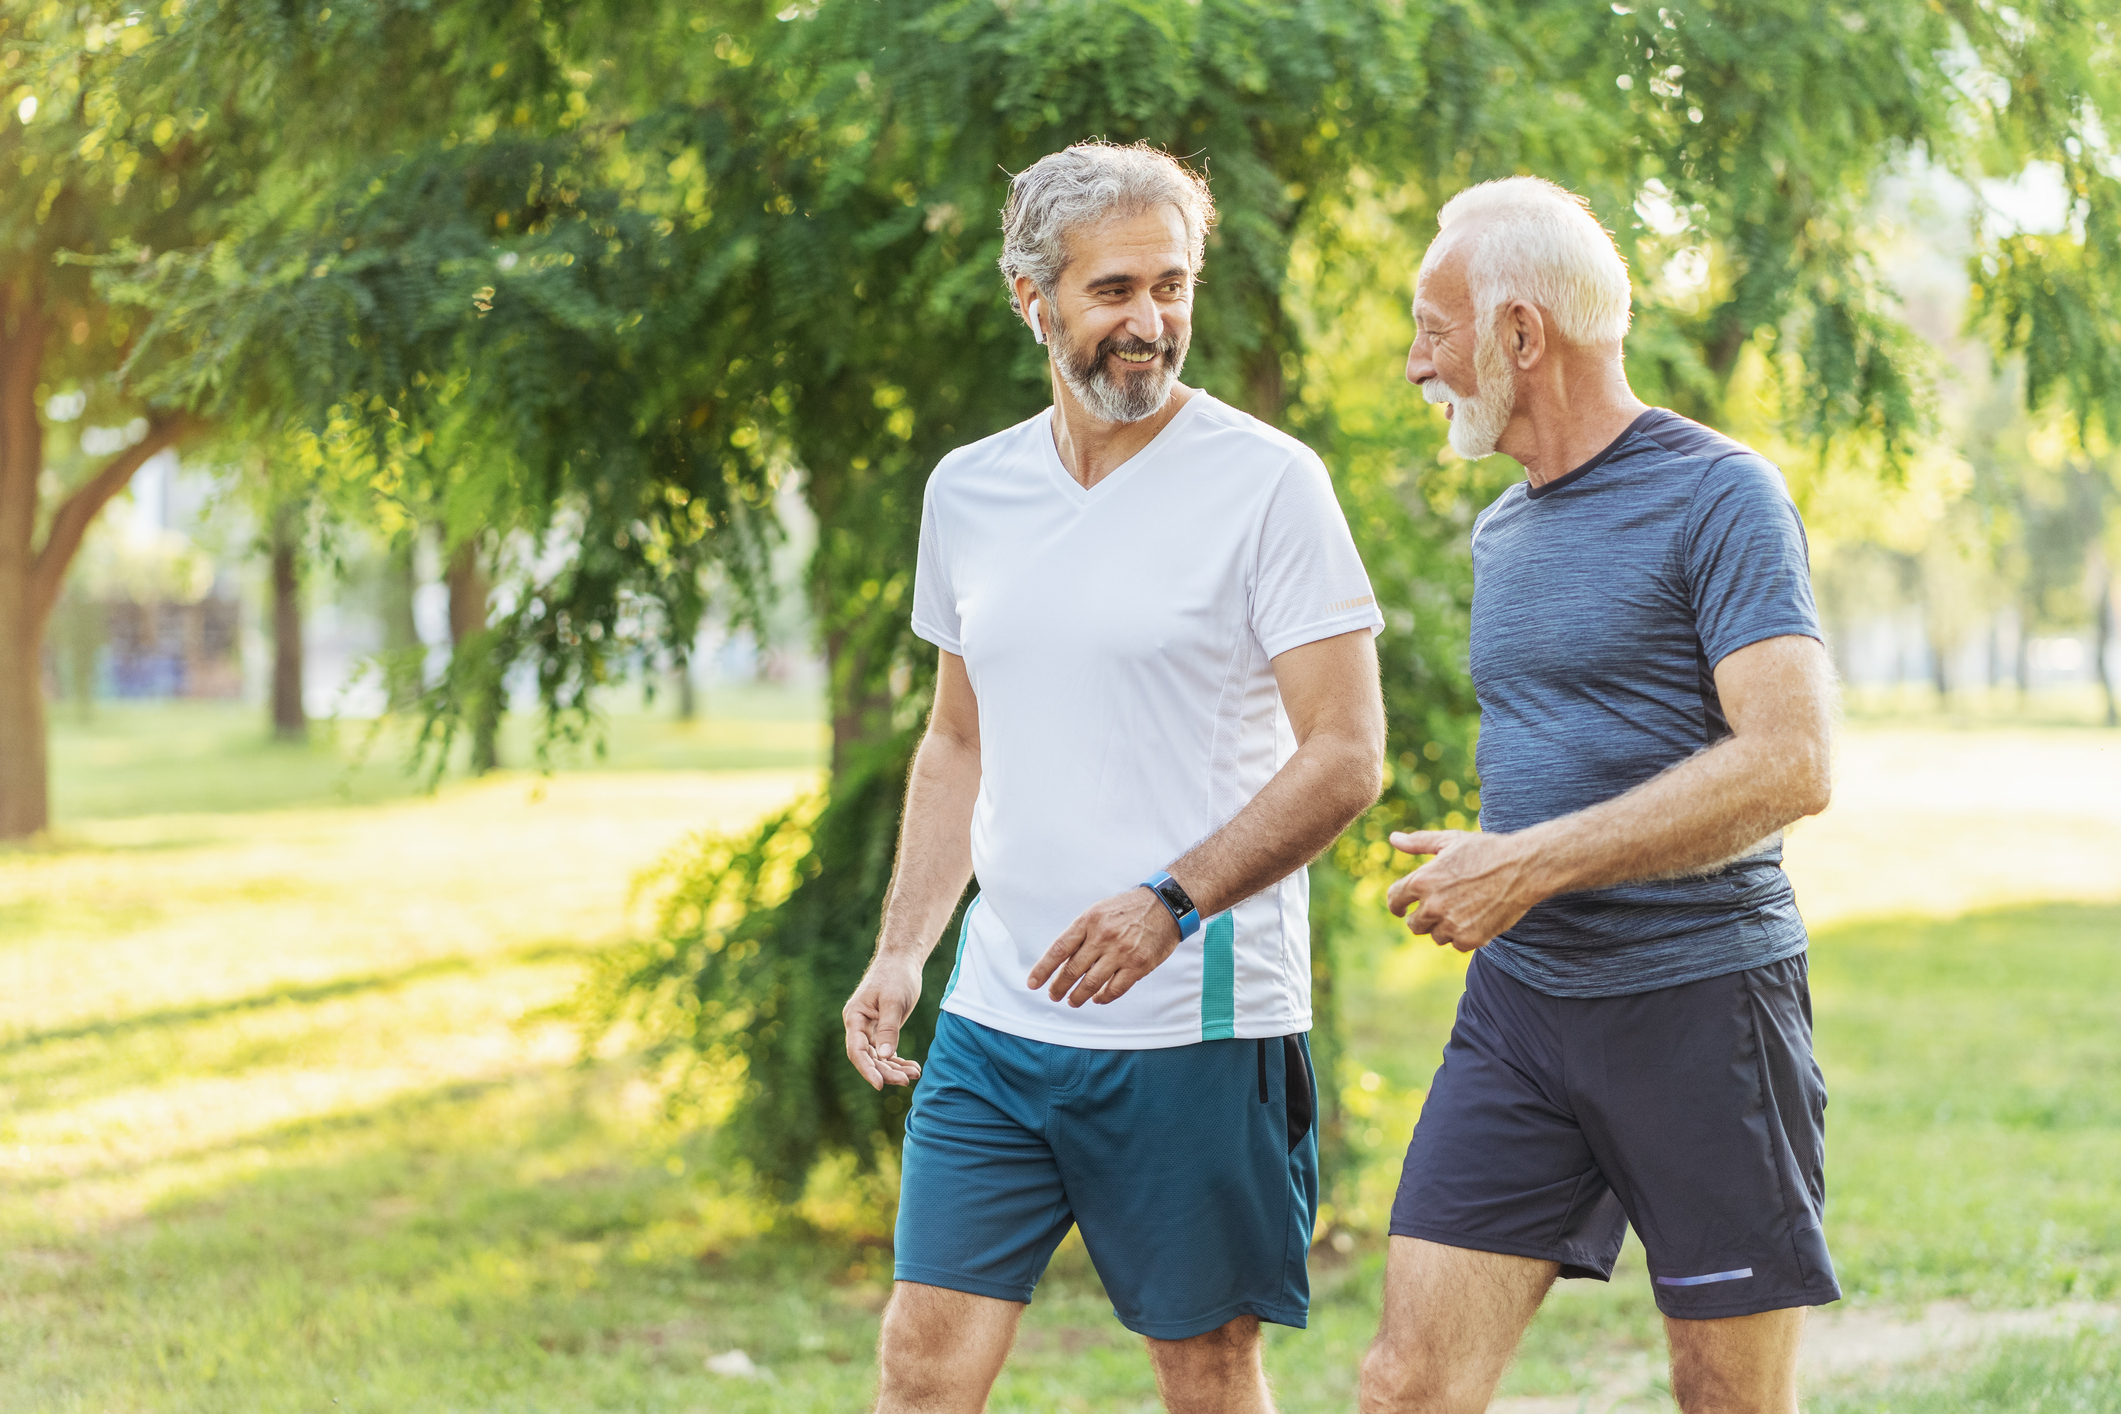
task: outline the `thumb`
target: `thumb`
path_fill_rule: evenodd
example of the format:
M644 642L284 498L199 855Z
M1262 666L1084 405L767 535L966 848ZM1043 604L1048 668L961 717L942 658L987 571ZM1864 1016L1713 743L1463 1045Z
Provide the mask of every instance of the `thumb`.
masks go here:
M1453 830L1426 830L1409 832L1395 832L1390 837L1390 842L1395 849L1413 855L1437 855L1463 839L1466 832Z

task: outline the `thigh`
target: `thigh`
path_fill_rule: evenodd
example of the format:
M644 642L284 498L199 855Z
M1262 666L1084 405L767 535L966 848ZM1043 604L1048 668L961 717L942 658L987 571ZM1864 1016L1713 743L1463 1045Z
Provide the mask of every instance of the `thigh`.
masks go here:
M1014 1303L1025 1303L1073 1219L1054 1153L1043 1131L1045 1074L1037 1044L944 1013L916 1088L902 1152L900 1194L895 1241L895 1278Z
M1670 1347L1674 1397L1686 1414L1796 1414L1798 1358L1806 1311L1801 1307L1719 1319L1666 1319Z
M1536 993L1476 954L1440 1069L1433 1078L1408 1150L1391 1218L1391 1234L1435 1243L1557 1263L1563 1275L1609 1279L1624 1236L1625 1222L1566 1097L1556 1000Z
M1308 1249L1318 1198L1315 1092L1303 1037L1219 1039L1152 1051L1082 1053L1081 1073L1056 1104L1054 1139L1075 1217L1119 1320L1137 1333L1162 1341L1184 1340L1216 1330L1240 1315L1300 1327L1308 1320Z
M1377 1339L1363 1362L1360 1406L1365 1410L1418 1410L1442 1414L1485 1410L1523 1334L1560 1267L1555 1262L1454 1247L1396 1235L1389 1240L1382 1319Z
M1160 1396L1169 1414L1272 1414L1273 1407L1261 1361L1262 1342L1258 1317L1240 1316L1211 1331L1181 1341L1146 1340Z
M877 1414L941 1414L945 1411L980 1411L1012 1345L1024 1305L960 1291L902 1281L897 1284L883 1319L879 1342L880 1381Z
M1813 1059L1804 960L1801 956L1752 970L1643 994L1582 1002L1581 1024L1569 1042L1572 1095L1596 1156L1644 1244L1658 1305L1667 1318L1715 1320L1832 1302L1840 1296L1822 1230L1824 1085Z

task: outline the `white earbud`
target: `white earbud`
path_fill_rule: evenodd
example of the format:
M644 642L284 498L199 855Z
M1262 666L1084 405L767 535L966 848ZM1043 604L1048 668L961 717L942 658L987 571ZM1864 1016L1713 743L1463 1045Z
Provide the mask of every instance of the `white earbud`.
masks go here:
M1040 315L1040 301L1033 299L1029 305L1027 313L1034 335L1035 342L1041 346L1047 342Z

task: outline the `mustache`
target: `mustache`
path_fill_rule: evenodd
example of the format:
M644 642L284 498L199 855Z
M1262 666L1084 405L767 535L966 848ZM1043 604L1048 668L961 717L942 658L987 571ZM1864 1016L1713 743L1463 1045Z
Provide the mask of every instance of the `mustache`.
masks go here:
M1145 341L1128 334L1114 334L1100 342L1093 356L1093 362L1101 367L1107 355L1115 353L1129 354L1156 353L1166 365L1174 362L1178 354L1178 342L1168 330L1155 341Z
M1467 399L1459 395L1438 377L1432 377L1421 385L1422 394L1426 402L1437 405L1449 403L1465 403Z

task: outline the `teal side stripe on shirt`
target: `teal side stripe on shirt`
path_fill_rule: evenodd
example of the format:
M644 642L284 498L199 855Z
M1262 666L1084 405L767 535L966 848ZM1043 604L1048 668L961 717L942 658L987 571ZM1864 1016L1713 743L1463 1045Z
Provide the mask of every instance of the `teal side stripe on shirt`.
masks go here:
M960 939L955 960L941 999L947 1000L957 985L961 971L968 939L970 918L983 896L975 896L974 900L966 909L961 921Z
M1208 919L1203 932L1203 962L1201 1016L1201 1039L1206 1040L1234 1038L1234 921L1228 911Z

